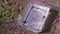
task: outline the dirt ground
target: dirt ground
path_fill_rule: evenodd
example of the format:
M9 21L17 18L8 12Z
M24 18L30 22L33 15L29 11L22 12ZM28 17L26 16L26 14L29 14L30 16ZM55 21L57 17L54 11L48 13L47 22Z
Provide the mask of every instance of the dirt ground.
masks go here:
M9 23L4 23L1 25L0 26L0 34L37 34L35 33L34 33L25 29L20 26L14 21L12 23L12 21ZM15 8L16 9L16 7L19 3L23 8L23 9L19 14L21 14L22 15L24 11L25 11L28 4L33 3L40 3L40 2L49 4L53 6L58 8L59 12L60 10L59 11L60 7L60 0L14 0L14 3L12 4L15 4L15 6L11 6L11 9ZM57 28L54 34L60 34L60 28ZM50 34L48 33L42 33L45 34ZM17 13L18 13L17 10L15 10ZM1 3L0 2L0 4L1 4ZM18 4L16 4L16 3L17 3ZM60 13L59 14L60 16Z

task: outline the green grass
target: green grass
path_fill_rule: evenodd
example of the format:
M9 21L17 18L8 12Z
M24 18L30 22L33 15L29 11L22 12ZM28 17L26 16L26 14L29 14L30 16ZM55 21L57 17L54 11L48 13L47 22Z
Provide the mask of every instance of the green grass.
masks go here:
M23 9L23 7L22 6L18 6L18 11L24 10Z
M60 28L60 24L57 24L57 28Z
M12 4L12 0L0 0L0 4L2 2L8 3L10 7Z
M2 22L3 20L6 21L10 18L10 14L14 15L16 13L14 11L16 10L11 9L11 10L7 8L9 7L4 6L0 6L0 10L2 13L2 20L3 18ZM0 0L0 2L8 3L6 4L10 7L12 4L12 0ZM23 9L23 7L19 5L18 7L17 5L17 10L20 11L24 10Z
M3 20L5 20L6 21L9 17L10 12L8 8L6 7L2 7L1 5L0 10L2 12L2 16Z

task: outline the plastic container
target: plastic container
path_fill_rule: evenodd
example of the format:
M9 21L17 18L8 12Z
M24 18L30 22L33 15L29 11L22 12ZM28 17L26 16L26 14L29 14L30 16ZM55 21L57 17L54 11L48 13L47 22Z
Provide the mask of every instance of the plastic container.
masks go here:
M18 24L26 29L36 33L42 32L40 33L45 33L50 31L52 24L52 23L58 14L58 13L59 12L54 9L48 6L46 6L39 4L41 5L34 4L30 4L30 5L27 10L26 13L22 19L19 19L17 16L17 20L15 17L15 20Z

